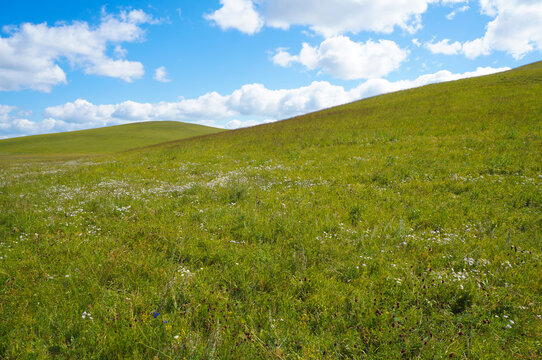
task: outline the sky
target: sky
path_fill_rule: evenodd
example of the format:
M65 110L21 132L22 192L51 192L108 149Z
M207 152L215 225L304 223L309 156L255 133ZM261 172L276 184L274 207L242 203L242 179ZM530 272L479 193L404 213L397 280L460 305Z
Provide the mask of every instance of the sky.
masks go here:
M376 95L427 84L495 73L542 60L542 0L183 0L19 1L0 1L0 138L77 130L144 121L173 120L232 129L271 122Z

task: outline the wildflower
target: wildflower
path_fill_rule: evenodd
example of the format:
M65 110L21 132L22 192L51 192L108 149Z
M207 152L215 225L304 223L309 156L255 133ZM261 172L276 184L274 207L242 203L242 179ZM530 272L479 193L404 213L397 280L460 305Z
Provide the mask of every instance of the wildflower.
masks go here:
M84 319L88 318L92 320L93 320L93 318L91 314L92 313L89 313L85 311L82 314L82 318Z
M152 314L154 318L157 318L160 314L160 313L156 311L157 312L153 312Z

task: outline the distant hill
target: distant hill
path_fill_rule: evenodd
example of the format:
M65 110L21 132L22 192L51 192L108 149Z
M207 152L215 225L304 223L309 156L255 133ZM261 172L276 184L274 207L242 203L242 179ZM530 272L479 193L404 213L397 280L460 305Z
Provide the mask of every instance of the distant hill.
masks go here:
M144 122L78 131L30 136L0 140L0 155L23 155L27 154L40 155L86 155L107 154L170 141L211 134L223 131L224 130L200 125L171 121L161 121L159 122Z

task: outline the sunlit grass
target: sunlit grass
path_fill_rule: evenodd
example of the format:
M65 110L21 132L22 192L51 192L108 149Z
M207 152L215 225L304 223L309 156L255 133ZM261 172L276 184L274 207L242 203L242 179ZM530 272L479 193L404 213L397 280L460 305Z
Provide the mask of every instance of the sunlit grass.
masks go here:
M277 359L398 358L531 359L541 357L542 319L541 292L542 158L541 121L542 67L540 63L516 71L395 93L277 123L111 156L67 162L10 162L0 168L0 358L42 358Z

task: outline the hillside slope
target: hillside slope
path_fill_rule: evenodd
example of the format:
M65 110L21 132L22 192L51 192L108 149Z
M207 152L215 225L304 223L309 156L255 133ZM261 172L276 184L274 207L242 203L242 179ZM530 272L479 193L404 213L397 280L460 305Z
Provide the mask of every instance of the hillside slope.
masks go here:
M508 136L495 128L515 132L531 126L533 135L540 131L542 115L541 98L542 94L541 85L542 61L509 71L493 75L425 86L423 87L379 96L274 123L247 129L236 130L201 142L187 142L188 146L200 144L204 147L207 142L225 144L220 146L231 148L238 145L244 149L240 152L250 149L259 151L263 150L280 155L287 151L304 150L341 145L359 145L366 140L375 140L380 137L383 142L385 138L420 137L429 136L443 138L474 135L478 132L497 133L499 138Z
M5 316L0 320L0 358L26 358L291 359L531 359L541 358L542 312L542 131L542 62L504 73L430 86L377 97L272 124L195 138L84 161L45 163L12 163L0 168L0 309Z
M180 139L216 133L224 130L205 126L171 121L161 121L159 122L144 122L71 132L40 135L0 140L0 155L43 154L87 155L96 154L106 154Z

